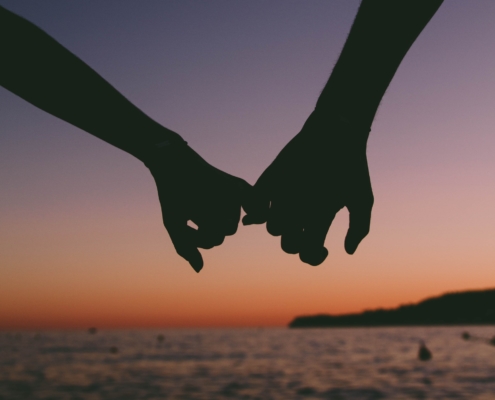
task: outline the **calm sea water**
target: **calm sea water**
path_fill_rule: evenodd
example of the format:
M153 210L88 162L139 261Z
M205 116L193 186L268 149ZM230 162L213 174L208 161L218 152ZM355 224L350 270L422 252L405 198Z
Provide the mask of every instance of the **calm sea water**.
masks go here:
M495 335L495 327L311 329L305 330L273 329L236 329L101 331L94 335L83 332L0 332L0 399L213 399L495 399L495 347L482 342L464 341L460 335L465 330L478 336L490 338ZM417 361L418 342L422 338L433 353L433 360L426 362ZM158 334L165 335L162 343L157 340Z

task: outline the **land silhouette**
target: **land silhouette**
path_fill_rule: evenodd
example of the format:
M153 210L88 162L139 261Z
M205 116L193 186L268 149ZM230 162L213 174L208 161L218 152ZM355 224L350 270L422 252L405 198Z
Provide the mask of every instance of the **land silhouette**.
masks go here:
M495 289L470 291L447 293L440 296L429 298L415 304L402 305L393 309L385 309L367 310L361 313L337 315L322 314L310 316L298 316L289 324L289 328L344 327L363 327L396 326L475 325L495 325Z

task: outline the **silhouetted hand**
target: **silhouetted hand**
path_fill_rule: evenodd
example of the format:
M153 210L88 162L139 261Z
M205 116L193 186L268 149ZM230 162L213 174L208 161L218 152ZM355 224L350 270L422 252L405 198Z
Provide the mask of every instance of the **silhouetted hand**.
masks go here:
M248 183L241 179L228 174L210 165L186 144L176 144L170 149L158 150L146 164L154 177L157 187L162 210L163 221L178 254L189 262L197 273L203 268L203 260L198 248L210 249L223 243L225 236L233 235L237 231L243 198L253 189ZM197 224L198 230L188 226L188 220Z
M245 225L266 223L267 230L271 235L280 236L282 249L289 254L299 254L301 261L315 266L321 264L329 254L323 243L337 211L346 206L351 214L349 228L345 241L345 250L352 255L361 241L369 233L373 197L366 156L366 145L369 129L359 129L339 119L318 115L315 111L307 120L300 133L289 142L258 180L254 187L253 195L244 207L247 214L242 220Z

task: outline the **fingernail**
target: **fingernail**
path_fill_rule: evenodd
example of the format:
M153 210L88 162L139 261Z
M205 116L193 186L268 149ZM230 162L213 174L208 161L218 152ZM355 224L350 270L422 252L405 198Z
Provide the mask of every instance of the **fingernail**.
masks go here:
M324 262L328 255L328 251L324 246L318 256L314 256L315 252L310 253L308 254L307 252L303 252L302 257L300 252L300 258L303 262L308 264L312 266L317 266Z
M348 235L345 240L344 243L344 247L346 252L350 255L354 254L358 247L360 243L361 242L355 239L352 235Z
M196 273L198 273L202 270L202 266L195 265L191 263L192 268L194 269Z
M328 251L324 246L321 253L321 256L320 261L314 266L319 265L324 262L328 255L329 254Z
M200 260L196 260L194 261L189 261L190 264L193 269L198 273L202 270L203 266L203 262Z
M357 249L358 244L346 244L345 247L346 252L350 255L353 255Z

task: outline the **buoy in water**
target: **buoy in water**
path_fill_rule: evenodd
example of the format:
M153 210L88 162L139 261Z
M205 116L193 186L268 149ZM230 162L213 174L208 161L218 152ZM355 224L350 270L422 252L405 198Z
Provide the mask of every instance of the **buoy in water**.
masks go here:
M470 336L469 332L465 331L467 332L463 332L461 336L463 338L461 339L468 340L471 338L471 334Z
M430 350L428 349L423 341L420 342L420 347L418 353L418 359L422 361L427 361L431 359L432 358L432 354Z
M162 342L163 342L165 338L163 334L159 334L157 337L157 341L161 343Z
M91 327L88 329L88 333L91 334L96 334L97 332L97 328L93 327Z
M118 353L118 348L116 346L112 346L110 349L110 353L114 354Z
M495 345L495 335L490 341L489 339L489 344L493 345L494 347Z

